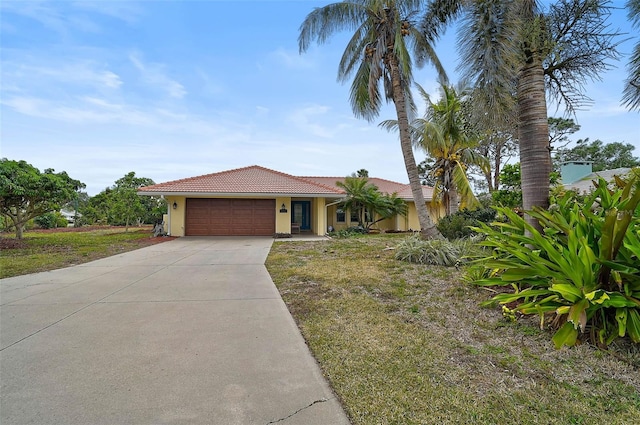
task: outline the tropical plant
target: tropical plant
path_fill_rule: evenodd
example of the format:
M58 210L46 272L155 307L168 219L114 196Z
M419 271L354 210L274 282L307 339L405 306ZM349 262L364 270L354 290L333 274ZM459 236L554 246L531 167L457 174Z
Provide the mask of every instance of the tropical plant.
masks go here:
M557 0L551 4L545 13L536 0L492 0L476 1L454 0L432 0L423 23L423 30L431 40L443 31L443 26L459 17L463 17L460 36L462 78L473 83L476 103L475 116L488 127L493 123L503 123L516 112L522 171L523 202L525 210L549 205L549 178L551 171L546 99L548 94L571 111L590 100L583 94L584 80L598 78L599 72L608 68L607 60L618 57L614 38L617 34L608 31L606 21L609 15L609 0ZM536 219L528 216L529 223L539 229ZM513 105L515 92L517 108Z
M440 219L437 224L438 229L444 237L450 240L468 238L478 233L471 228L479 226L480 223L489 223L495 220L496 216L496 211L492 208L481 208L483 209L471 210L466 209L460 210L455 213Z
M427 104L425 118L415 120L413 125L417 133L416 144L426 152L434 161L430 166L429 172L434 182L433 198L432 203L436 205L444 204L446 216L455 213L460 208L475 209L481 205L473 193L466 171L471 164L486 170L489 166L487 159L473 150L478 144L478 139L469 131L462 113L462 103L469 90L463 88L458 90L442 82L440 88L441 96L437 102L433 102L425 90L419 87L420 92Z
M468 240L458 240L454 241L444 240L424 240L414 235L401 241L396 248L395 257L397 260L421 264L445 266L457 266L468 261L472 258L477 257L478 253L474 243Z
M345 30L354 31L341 58L338 70L338 81L345 82L352 77L350 100L355 115L370 121L379 115L383 100L390 101L394 104L399 125L400 143L406 169L422 232L425 237L439 237L438 232L430 218L424 198L413 151L409 124L414 105L410 89L413 81L413 66L421 66L428 62L432 63L444 78L445 73L429 39L417 27L417 17L424 9L427 0L354 0L334 3L313 10L302 23L298 40L300 52L305 52L313 41L324 43L333 33Z
M360 226L368 231L377 223L381 221L397 215L406 215L407 211L407 206L405 201L398 197L396 193L390 194L384 194L379 191L378 187L368 181L368 178L354 174L346 177L344 181L337 181L336 185L344 190L346 195L345 199L339 206L348 211L352 211L356 213Z
M77 194L78 190L86 186L81 182L70 178L66 172L55 173L53 169L46 169L42 173L35 167L24 161L17 161L5 159L0 159L0 212L12 221L16 231L16 239L22 239L24 227L30 220L43 214L59 210L61 206L73 199Z
M629 75L625 83L622 101L630 110L640 110L640 41L637 41L628 64ZM640 29L640 0L627 0L626 6L628 10L628 18L632 23L634 28Z
M511 287L513 291L501 293L493 297L492 302L502 303L504 312L513 317L515 312L540 315L542 327L547 322L555 332L552 339L557 348L575 345L579 339L589 340L603 346L610 344L615 338L627 336L634 342L640 342L640 169L636 169L627 182L616 177L613 190L603 178L597 182L594 192L581 203L577 202L572 193L568 192L548 210L538 209L530 212L531 216L539 220L545 230L540 232L508 208L498 208L510 221L502 223L493 223L498 229L482 224L479 229L488 236L483 244L493 249L492 255L479 261L489 270L489 277L478 281L478 285Z

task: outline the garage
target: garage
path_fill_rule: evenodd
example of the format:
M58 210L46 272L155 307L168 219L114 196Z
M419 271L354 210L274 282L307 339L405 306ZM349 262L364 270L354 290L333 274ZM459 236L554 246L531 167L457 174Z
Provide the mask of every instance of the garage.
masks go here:
M228 199L186 198L186 224L185 235L190 236L272 236L275 232L276 211L274 199Z

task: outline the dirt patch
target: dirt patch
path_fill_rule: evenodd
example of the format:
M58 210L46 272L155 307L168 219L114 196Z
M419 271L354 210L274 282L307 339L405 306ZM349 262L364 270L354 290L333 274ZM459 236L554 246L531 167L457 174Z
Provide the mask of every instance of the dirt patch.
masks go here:
M19 240L14 238L8 238L0 237L0 250L21 249L23 249L27 247L27 243L23 240Z

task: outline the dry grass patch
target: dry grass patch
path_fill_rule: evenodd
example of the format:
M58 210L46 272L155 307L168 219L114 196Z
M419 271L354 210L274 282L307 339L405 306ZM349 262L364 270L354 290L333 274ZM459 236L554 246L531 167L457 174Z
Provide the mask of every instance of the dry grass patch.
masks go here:
M486 424L509 423L534 424L634 424L640 415L640 371L632 363L585 346L555 351L547 334L539 330L535 322L511 323L503 319L499 310L478 307L479 302L491 296L486 291L462 283L462 270L404 263L394 259L394 251L385 249L401 241L402 235L382 235L330 241L275 243L267 262L268 269L312 350L354 424Z

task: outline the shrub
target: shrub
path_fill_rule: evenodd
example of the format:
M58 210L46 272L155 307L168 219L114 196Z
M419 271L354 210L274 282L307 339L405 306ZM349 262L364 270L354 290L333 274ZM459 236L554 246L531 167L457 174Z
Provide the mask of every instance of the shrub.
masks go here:
M329 233L329 236L337 238L347 238L368 233L368 231L366 228L359 226L353 226L348 228L332 232Z
M443 236L450 240L466 238L477 233L471 227L477 227L481 223L488 223L494 220L496 216L496 211L491 208L484 208L472 211L465 209L448 216L444 217L438 221L437 228Z
M469 240L458 240L454 241L442 240L425 240L416 234L407 238L399 244L396 248L395 258L398 260L422 264L449 266L455 266L467 261L471 258L477 256L477 251L475 243Z
M581 203L569 192L547 210L535 210L528 213L542 224L544 231L540 232L531 226L522 218L507 208L497 209L510 220L505 223L494 223L498 228L481 225L481 229L487 236L485 245L493 248L493 255L479 261L489 269L490 277L477 281L478 285L511 287L514 291L497 295L491 301L501 303L506 314L512 315L516 312L540 315L542 327L546 321L555 332L552 339L557 348L575 345L581 338L605 347L617 338L627 336L634 342L640 342L640 173L636 172L627 182L616 177L615 189L608 189L606 181L599 179L595 191Z
M50 212L37 217L34 220L37 225L41 228L46 229L61 227L67 227L68 223L66 219L58 212Z

